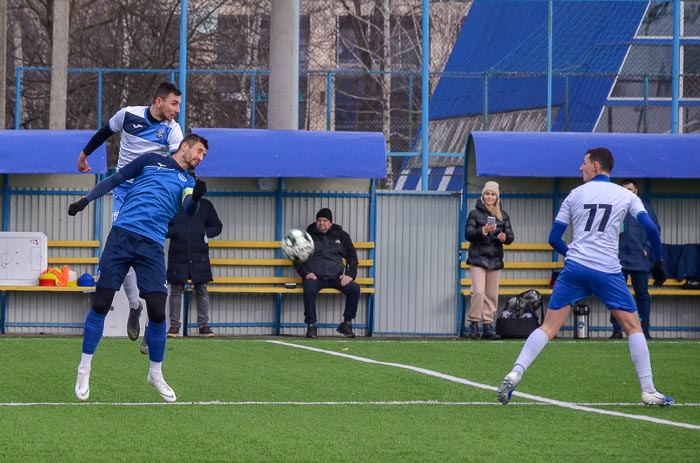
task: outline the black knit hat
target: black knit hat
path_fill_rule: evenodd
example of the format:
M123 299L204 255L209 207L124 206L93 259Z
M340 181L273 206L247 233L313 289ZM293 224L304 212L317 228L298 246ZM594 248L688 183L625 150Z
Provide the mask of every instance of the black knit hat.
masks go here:
M327 219L328 221L332 223L333 221L332 213L330 209L328 208L323 208L318 211L316 215L316 219L323 218Z

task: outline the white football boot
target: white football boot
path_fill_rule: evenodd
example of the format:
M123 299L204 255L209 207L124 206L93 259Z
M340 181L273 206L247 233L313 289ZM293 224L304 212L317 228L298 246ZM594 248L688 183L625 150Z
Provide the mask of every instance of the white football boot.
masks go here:
M646 405L657 405L661 407L669 406L675 403L674 397L666 396L662 392L657 391L653 393L642 392L642 402Z
M90 383L89 385L91 371L90 367L78 367L78 373L75 388L75 392L76 396L79 400L84 401L88 400L90 392Z
M155 374L149 371L147 378L148 383L154 386L154 387L166 402L175 402L177 399L175 394L173 390L167 383L163 378L162 374Z
M522 377L522 374L516 371L512 371L506 375L501 385L498 390L497 397L498 401L505 406L510 400L513 392L520 381Z

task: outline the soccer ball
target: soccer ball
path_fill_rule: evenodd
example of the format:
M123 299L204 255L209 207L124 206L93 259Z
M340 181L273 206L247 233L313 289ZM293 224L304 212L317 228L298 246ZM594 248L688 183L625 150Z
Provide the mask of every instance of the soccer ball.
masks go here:
M290 229L281 241L281 248L282 252L288 259L294 263L301 263L305 262L310 258L314 251L314 242L310 235L305 231L297 229Z

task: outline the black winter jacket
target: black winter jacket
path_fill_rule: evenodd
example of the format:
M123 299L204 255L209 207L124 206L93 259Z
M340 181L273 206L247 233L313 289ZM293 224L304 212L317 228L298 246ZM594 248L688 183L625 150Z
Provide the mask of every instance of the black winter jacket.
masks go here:
M619 238L619 258L623 270L646 272L650 272L650 264L655 260L651 246L647 239L646 231L632 215L628 213L625 217ZM650 217L656 226L660 229L656 215L650 205L645 202L643 203Z
M320 279L330 279L337 278L344 274L354 279L357 275L358 260L356 250L349 234L343 230L340 225L332 224L330 229L325 233L321 233L314 222L307 227L307 231L311 236L314 242L314 253L307 262L295 264L295 268L301 277L305 278L309 273L313 273ZM341 261L344 257L346 264Z
M514 240L514 235L508 214L502 210L503 221L496 221L497 229L493 234L484 235L482 230L487 222L487 217L491 215L487 210L481 200L478 198L475 209L469 212L465 232L465 237L470 243L467 262L471 265L484 268L488 270L498 270L504 267L503 259L504 255L503 248L503 244L511 244ZM506 235L505 243L501 243L497 237L500 232L504 232Z
M170 240L168 256L167 281L171 283L185 284L189 278L195 284L207 283L213 280L209 256L208 239L218 236L222 230L222 224L211 202L202 197L199 202L199 207L194 216L190 217L181 209L169 224L167 236Z

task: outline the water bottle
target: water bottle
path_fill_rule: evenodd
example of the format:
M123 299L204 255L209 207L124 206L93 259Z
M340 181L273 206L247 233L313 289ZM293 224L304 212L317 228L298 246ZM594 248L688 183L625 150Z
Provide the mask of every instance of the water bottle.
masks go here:
M590 309L588 305L582 304L576 304L573 311L574 317L574 339L589 339L589 319Z

